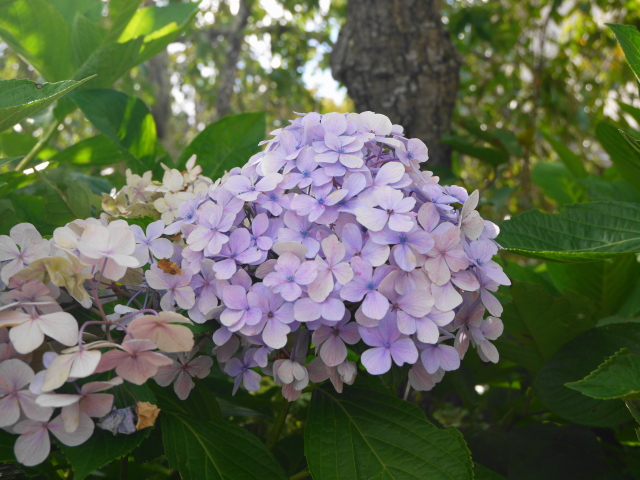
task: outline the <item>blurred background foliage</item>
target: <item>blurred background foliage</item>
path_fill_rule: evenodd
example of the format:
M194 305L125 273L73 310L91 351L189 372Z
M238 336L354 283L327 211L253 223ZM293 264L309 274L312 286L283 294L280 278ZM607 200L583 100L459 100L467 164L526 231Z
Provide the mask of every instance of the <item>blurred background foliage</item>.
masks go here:
M45 234L69 220L99 212L99 195L124 185L125 170L162 172L160 163L182 167L190 153L197 152L207 174L244 163L267 133L293 117L292 112L355 110L346 90L331 78L328 56L346 17L346 0L143 0L18 0L0 1L0 78L43 81L83 80L95 71L103 73L84 84L69 84L74 92L0 134L0 234L17 221L31 221ZM615 201L596 216L591 231L614 229L615 213L637 223L628 233L637 243L640 194L640 155L618 130L640 141L640 102L636 77L606 22L640 27L640 0L446 0L441 3L441 19L457 50L461 66L460 81L451 132L441 140L454 148L450 167L437 167L442 184L454 183L482 191L481 215L502 225L505 246L518 247L518 223L504 220L531 209L549 213L585 212L589 202ZM476 479L640 478L640 446L632 417L622 400L592 399L564 385L580 380L623 346L640 355L640 268L634 248L568 262L562 253L535 253L520 244L521 250L502 253L501 260L514 286L499 290L506 330L498 345L502 360L497 366L483 364L473 354L465 357L461 370L449 373L432 392L412 392L407 399L419 405L435 425L460 427L477 463ZM228 377L214 373L205 381L220 403L222 414L264 439L282 402L277 389L267 382L257 396L243 392L232 398ZM135 451L102 469L105 477L114 478L129 470L129 478L179 478L165 461L157 428ZM302 438L310 395L306 394L291 407L283 436L273 452L290 476L306 469ZM68 478L69 466L58 450L47 465L31 474L51 478ZM42 15L36 22L15 22L25 4ZM390 375L385 385L402 397L405 389Z
M442 21L449 31L461 60L461 78L451 134L443 140L455 147L451 170L438 171L446 180L462 182L467 188L491 188L484 200L491 203L491 218L496 221L530 207L552 210L561 204L605 197L604 187L591 179L574 182L562 161L567 146L582 162L587 173L602 175L606 169L609 181L618 177L596 128L600 122L625 129L637 126L638 110L637 87L612 34L603 23L640 24L640 1L600 0L580 1L448 0L442 2ZM116 82L114 88L142 99L152 110L160 143L173 159L207 125L227 114L265 110L269 129L285 123L293 111L353 111L347 92L332 80L327 59L346 14L346 0L314 0L292 1L266 0L205 0L193 3L179 0L145 1L143 6L191 3L197 11L178 37L156 56L134 66ZM26 154L47 125L50 110L0 135L0 149L4 158ZM39 154L41 161L96 132L78 111L68 117L52 145ZM0 74L3 79L20 78L43 80L39 73L3 41L0 45ZM83 17L97 22L106 12L94 9L84 12ZM122 176L105 177L114 187L122 184ZM97 173L95 165L89 165L85 173ZM541 161L550 165L536 167ZM183 9L182 16L192 13Z

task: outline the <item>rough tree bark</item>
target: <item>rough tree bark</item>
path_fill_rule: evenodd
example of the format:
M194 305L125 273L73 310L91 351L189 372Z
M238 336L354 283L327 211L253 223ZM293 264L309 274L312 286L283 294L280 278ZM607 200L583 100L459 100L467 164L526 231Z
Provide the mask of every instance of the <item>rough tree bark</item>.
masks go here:
M154 95L155 103L150 107L156 123L156 129L158 138L162 140L166 140L168 135L168 124L171 114L171 88L168 70L168 52L165 50L149 60L147 65L148 67L148 79L154 87Z
M441 22L440 0L349 0L347 8L347 19L331 55L331 65L334 78L344 83L359 112L369 110L387 115L394 122L404 126L407 136L421 138L429 147L430 165L450 166L451 147L437 142L442 135L449 130L459 79L459 62L457 54Z

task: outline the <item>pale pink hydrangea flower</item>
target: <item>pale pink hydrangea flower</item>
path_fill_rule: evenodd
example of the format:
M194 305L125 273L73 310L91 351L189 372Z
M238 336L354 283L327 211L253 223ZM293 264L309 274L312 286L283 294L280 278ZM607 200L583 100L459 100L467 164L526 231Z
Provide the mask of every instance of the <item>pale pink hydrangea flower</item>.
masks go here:
M198 350L196 346L188 353L178 353L173 361L173 365L161 366L154 378L158 385L165 387L173 382L176 395L182 400L188 398L189 394L195 385L191 377L204 378L208 375L213 364L213 359L207 355L203 355L193 358Z

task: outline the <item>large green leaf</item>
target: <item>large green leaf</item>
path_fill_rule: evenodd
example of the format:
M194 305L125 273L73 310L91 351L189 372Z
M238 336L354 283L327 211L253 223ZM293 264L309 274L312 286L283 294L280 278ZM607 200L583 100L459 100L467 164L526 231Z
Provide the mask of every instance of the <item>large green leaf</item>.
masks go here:
M576 178L586 177L587 173L583 164L583 159L570 150L565 144L552 137L552 136L544 132L542 133L546 140L550 143L554 150L558 155L561 161L573 177Z
M191 391L187 399L183 400L179 399L175 393L173 387L161 387L154 383L151 383L151 387L158 401L158 406L166 412L188 416L201 420L208 420L221 417L221 412L215 395L201 382L196 378L194 378L195 387Z
M621 202L594 202L566 206L565 210L559 214L553 215L534 210L524 212L502 223L498 242L509 251L530 257L562 262L577 262L610 258L630 253L640 252L640 205Z
M618 105L622 111L628 114L635 120L640 123L640 108L637 108L633 106L622 102L618 102Z
M337 394L331 385L326 384L314 390L305 430L305 450L308 463L314 480L408 479L473 479L472 464L468 450L460 432L454 428L440 430L427 421L424 412L414 405L360 383L356 386L346 387L342 394Z
M148 60L163 50L185 30L198 11L198 3L174 3L163 7L153 6L137 10L117 41L124 42L142 36L144 37L144 43L138 59L139 63Z
M9 433L4 430L0 429L0 462L12 462L16 461L14 453L14 444L18 437L17 435L13 435Z
M98 22L101 20L105 2L102 0L45 0L57 9L68 24L72 25L76 16L78 13L84 16L88 19L94 22Z
M99 48L106 34L105 29L97 23L93 22L79 12L76 12L71 31L73 53L77 65L82 65L89 57L93 52Z
M640 191L635 188L625 180L618 180L608 181L598 176L592 175L578 180L586 188L586 192L591 201L618 201L636 203L640 203Z
M626 181L633 185L636 189L640 190L640 152L636 151L633 147L622 138L619 130L613 125L605 121L601 121L596 125L595 134L598 141L609 155L612 161L624 179Z
M594 327L593 315L593 306L587 297L568 291L561 297L554 297L546 294L540 284L514 280L511 288L512 302L505 305L502 317L505 327L504 334L495 342L502 358L509 359L531 370L539 370L549 358L567 342L581 333Z
M214 179L222 175L225 170L229 170L235 167L244 165L250 157L259 150L258 143L264 138L266 126L264 113L245 113L240 115L227 116L208 126L201 132L197 136L183 152L178 161L179 166L183 167L190 156L196 154L198 158L198 163L203 169L203 174Z
M76 73L74 78L80 78L89 75L96 75L98 76L86 85L87 89L105 88L110 86L132 68L139 63L139 53L144 39L141 37L124 43L116 43L103 46L92 52Z
M0 133L45 108L64 95L86 82L90 78L85 78L79 81L69 80L53 83L39 84L27 79L20 79L0 81Z
M585 296L595 305L596 318L604 318L615 314L633 291L636 279L640 278L640 266L635 255L627 255L599 261L580 263L547 263L547 270L553 282L559 291L572 290Z
M58 81L71 78L76 68L72 53L70 27L56 8L44 0L19 0L2 10L0 17L0 37L14 50L20 54L28 61L49 81Z
M5 157L23 156L29 152L38 141L37 137L34 137L30 135L26 135L12 130L9 130L3 133L0 133L0 150Z
M33 224L37 229L41 229L45 223L45 200L42 196L34 195L20 195L12 194L11 197L12 204L14 205L17 216L21 222L25 222Z
M59 152L48 159L52 163L81 165L92 166L102 166L120 162L123 160L120 151L112 141L104 135L96 135L96 136L85 139Z
M618 323L592 329L575 338L560 349L541 369L534 382L534 390L540 401L556 414L568 420L585 425L609 427L628 421L631 417L623 402L612 400L601 400L588 397L577 391L567 387L567 383L581 380L600 365L604 360L623 348L627 348L636 354L640 354L640 323Z
M6 199L0 199L0 235L9 235L10 231L12 227L19 223L14 207L10 200Z
M108 5L110 26L109 30L103 42L104 45L116 42L135 13L142 0L110 0Z
M113 90L102 89L75 91L72 98L95 127L108 138L118 147L128 166L136 173L142 173L148 170L152 170L155 164L155 157L157 141L155 122L149 109L142 100Z
M640 153L640 140L622 130L619 130L619 133L624 137L627 142L636 152Z
M452 146L454 150L478 159L488 164L496 167L509 161L509 155L503 151L487 147L480 147L472 144L458 136L447 135L440 141L451 146Z
M531 179L537 186L541 188L544 194L560 205L574 203L578 203L584 200L584 196L583 189L580 184L575 181L575 179L564 164L557 162L539 162L533 168L531 174Z
M638 399L640 394L640 357L632 353L627 349L623 349L608 359L594 371L590 373L587 377L577 382L568 383L567 386L579 391L585 395L595 398L602 399L630 398Z
M41 233L46 234L51 234L55 228L70 222L76 219L85 219L91 216L91 209L92 193L88 185L83 182L76 182L64 192L56 186L50 183L47 186L44 209L45 215L44 219L45 223Z
M608 480L618 479L607 462L601 442L596 434L588 428L576 425L565 425L561 426L550 423L537 423L511 428L506 431L496 428L484 431L478 429L467 436L474 460L502 475L509 480L567 480L571 479ZM476 479L493 479L483 476L481 471L476 473Z
M161 422L165 452L170 466L178 470L183 480L287 480L283 470L272 455L257 438L244 429L225 420L217 418L206 421L190 418L180 414L168 414L162 416Z
M638 79L640 80L640 34L635 26L616 24L607 24L608 27L612 29L625 54L627 61Z
M153 428L147 428L130 435L115 435L102 429L96 428L94 432L87 442L75 447L70 447L58 442L63 453L73 468L75 480L83 480L96 470L104 466L108 463L121 457L131 452L149 436Z

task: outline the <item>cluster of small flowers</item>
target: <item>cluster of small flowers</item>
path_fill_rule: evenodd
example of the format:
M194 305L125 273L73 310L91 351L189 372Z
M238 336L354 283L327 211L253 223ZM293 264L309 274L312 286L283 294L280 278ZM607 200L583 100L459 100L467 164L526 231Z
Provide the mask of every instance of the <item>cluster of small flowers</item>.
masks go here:
M203 169L196 164L196 158L194 154L187 162L185 171L181 172L176 169L172 169L163 164L164 173L162 182L152 180L152 171L147 171L141 176L133 173L128 168L126 172L126 185L119 191L114 190L108 195L103 193L102 204L103 211L110 217L125 217L129 218L145 216L149 216L155 219L162 219L167 226L179 215L179 207L184 201L194 199L198 193L206 194L208 187L213 183L210 179L201 175Z
M214 183L199 175L202 170L190 159L187 172L166 169L162 185L152 182L150 173L128 176L126 188L103 204L109 213L98 219L77 220L56 230L48 241L31 225L22 223L0 238L0 291L0 333L0 427L18 435L14 450L19 461L30 466L44 461L50 450L49 432L67 445L80 445L92 435L95 417L100 428L125 434L150 425L148 407L115 409L113 394L101 393L126 382L142 385L152 377L161 387L173 383L176 394L184 400L195 385L191 377L206 378L214 361L207 355L196 355L207 334L194 335L185 324L210 322L215 355L222 370L235 379L234 394L241 385L252 392L259 389L263 373L272 376L290 402L298 398L309 383L330 380L338 392L355 381L357 352L365 369L374 376L388 372L393 364L409 364L408 377L412 388L429 391L448 371L457 369L470 344L474 346L483 360L497 362L499 354L492 343L502 332L501 305L491 293L510 282L492 258L498 250L496 225L482 219L476 210L478 195L457 187L441 187L430 172L421 172L418 165L427 160L427 148L420 140L403 138L401 128L382 115L367 112L360 114L306 114L279 131L243 168L236 168ZM163 217L143 228L112 217L142 215L159 216ZM99 320L79 322L72 314L80 306L90 309ZM308 361L310 345L318 356Z
M420 163L427 161L427 147L419 139L405 139L401 128L382 115L366 112L359 114L306 114L273 133L274 138L242 168L234 168L204 194L182 204L180 217L165 229L165 234L181 233L186 246L172 258L184 270L182 282L168 275L150 286L169 289L162 306L167 308L176 303L198 324L215 318L221 326L213 334L217 359L235 380L236 390L241 383L249 390L257 390L261 376L251 368L258 367L272 375L290 401L297 399L308 383L330 379L340 392L344 383L352 383L357 371L355 363L349 360L347 345L363 345L361 363L371 375L385 374L393 364L410 364L409 381L416 390L429 390L447 371L457 369L471 343L484 361L498 362L498 353L491 341L502 335L501 306L491 292L511 283L493 257L498 251L496 224L483 220L476 210L479 194L454 186L442 187L430 172L420 172ZM309 339L319 355L306 364Z
M160 237L165 227L162 219L150 224L145 234L137 225L129 226L124 220L89 219L76 221L55 230L52 240L43 239L33 225L23 223L12 228L9 236L0 236L1 287L0 306L0 428L19 435L14 446L16 458L26 466L36 465L45 460L50 451L50 432L65 445L77 446L89 439L96 427L91 417L100 419L98 426L116 433L132 433L153 424L158 409L142 401L120 410L114 407L114 394L104 392L128 381L140 385L155 376L157 383L164 386L175 380L174 389L180 398L185 399L194 385L191 377L205 378L214 362L210 356L203 355L193 358L198 351L191 330L183 324L191 324L189 319L175 312L152 310L157 293L145 284L141 267L173 255L172 241ZM81 306L92 310L98 320L79 322L70 312ZM114 305L112 314L105 314L105 306L119 299L127 300ZM136 299L146 296L142 304ZM130 307L133 301L139 308Z

